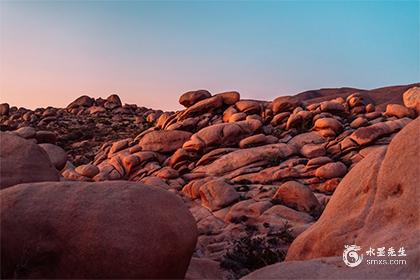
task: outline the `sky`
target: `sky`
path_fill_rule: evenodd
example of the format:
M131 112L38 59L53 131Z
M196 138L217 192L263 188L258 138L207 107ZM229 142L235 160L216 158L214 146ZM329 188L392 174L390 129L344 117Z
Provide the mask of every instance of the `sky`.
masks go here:
M269 100L282 95L292 95L310 89L348 86L367 89L391 85L414 83L420 81L419 33L419 1L184 1L0 1L0 101L28 108L52 106L63 107L82 94L105 97L113 93L118 94L124 103L132 103L157 109L172 110L179 109L178 98L184 92L197 89L207 89L213 93L231 90L238 90L243 98Z

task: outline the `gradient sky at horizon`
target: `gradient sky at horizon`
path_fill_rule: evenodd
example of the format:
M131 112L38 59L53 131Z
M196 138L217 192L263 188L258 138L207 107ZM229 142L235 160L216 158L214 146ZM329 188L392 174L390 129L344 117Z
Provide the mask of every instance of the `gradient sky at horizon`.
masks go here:
M230 90L238 90L243 98L270 100L277 96L293 94L311 89L348 86L360 88L373 88L391 85L414 83L420 81L419 33L419 1L195 1L24 1L0 1L0 101L30 108L51 106L63 107L82 94L97 97L117 93L125 103L133 103L158 109L172 110L180 108L177 97L185 91L204 88L214 93Z

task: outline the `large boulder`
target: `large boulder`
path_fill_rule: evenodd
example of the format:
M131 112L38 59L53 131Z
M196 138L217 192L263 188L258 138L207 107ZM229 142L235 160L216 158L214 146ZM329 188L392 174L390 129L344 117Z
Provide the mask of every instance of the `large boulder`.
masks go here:
M392 120L384 122L379 122L374 124L367 127L363 127L359 128L350 135L350 139L357 143L357 144L362 146L371 144L378 139L382 137L398 131L412 120L408 118L404 118L402 119Z
M104 107L111 110L122 106L122 104L121 100L119 96L115 94L112 94L107 98L105 104L104 102Z
M220 176L251 164L261 162L264 164L274 164L296 153L296 151L294 147L290 145L282 143L277 144L273 144L257 147L237 150L224 155L207 165L200 166L193 170L196 172L201 172L206 173L209 175Z
M27 126L23 126L25 127L20 127L20 128L12 132L14 133L21 137L25 138L26 139L30 139L35 137L36 135L36 131L33 127Z
M52 181L58 181L59 177L58 172L51 162L46 152L39 146L32 141L31 141L10 133L5 133L1 132L0 137L0 189L6 188L17 184L29 182Z
M298 182L294 181L289 181L282 184L277 190L272 199L277 199L281 200L281 203L289 207L299 211L307 212L313 216L318 217L321 211L321 206L319 202L313 193L309 188L302 184Z
M111 181L96 183L68 182L50 182L22 184L0 191L1 207L1 278L119 278L183 278L188 267L197 240L197 231L194 219L180 198L166 191L136 183L124 181Z
M69 109L80 107L89 107L93 105L94 103L94 98L89 97L89 96L84 95L79 97L67 106L68 110Z
M209 91L205 90L197 90L195 91L190 91L185 93L181 95L179 99L179 103L187 108L190 107L199 101L211 97L211 95Z
M247 120L233 123L224 123L212 125L202 129L191 137L191 140L185 143L182 147L187 149L202 152L219 147L228 147L237 146L240 141L245 138L251 135L256 131L262 126L261 122L258 120L251 119Z
M48 143L43 143L45 144L39 144L39 145L48 155L52 164L56 167L57 170L62 170L64 167L67 161L67 153L60 147L56 145Z
M179 121L181 121L191 117L195 117L205 113L212 112L222 107L223 105L223 100L222 96L218 95L216 95L199 101L184 111L179 115Z
M182 147L183 144L193 135L189 132L177 130L162 130L160 131L152 131L144 135L140 141L139 140L139 145L143 150L147 151L151 151L163 153L171 153Z
M385 114L388 116L393 117L402 118L406 117L413 118L415 117L415 111L402 105L396 104L389 104L386 106L386 110Z
M326 137L335 136L339 134L342 131L343 127L341 123L337 120L334 118L320 118L315 121L314 125L314 129L319 132L322 136Z
M227 105L232 105L239 101L240 99L240 93L235 91L227 91L229 92L224 92L216 94L216 96L221 97L224 104Z
M333 178L342 177L347 173L347 168L343 163L339 161L340 162L335 162L327 163L324 165L317 168L315 172L315 176L325 179L329 179Z
M371 153L356 165L343 179L337 188L320 219L293 242L287 254L287 260L302 260L341 255L346 244L356 244L366 250L370 247L388 247L412 249L419 247L420 240L416 237L420 236L420 215L418 208L420 201L420 193L418 189L418 156L420 152L419 132L420 126L420 117L409 124L393 138L386 152L384 148L378 148L375 153Z
M92 164L88 164L84 165L81 165L75 168L75 172L76 172L81 175L90 178L92 178L100 172L99 168L96 166Z
M295 97L291 96L280 96L273 100L272 105L272 109L275 114L288 111L293 111L294 109L300 105L300 101Z
M241 100L235 103L235 107L241 112L243 112L247 114L259 114L262 108L260 102L252 100Z
M238 192L234 188L234 187L226 183L223 178L219 178L205 183L201 186L199 190L200 196L202 202L202 206L212 211L215 211L227 206L236 201L239 200L240 196Z
M7 115L5 116L9 115L10 107L11 106L7 103L1 103L0 106L0 116Z
M405 106L409 108L414 109L416 110L419 115L420 113L420 87L413 87L403 93L403 101Z

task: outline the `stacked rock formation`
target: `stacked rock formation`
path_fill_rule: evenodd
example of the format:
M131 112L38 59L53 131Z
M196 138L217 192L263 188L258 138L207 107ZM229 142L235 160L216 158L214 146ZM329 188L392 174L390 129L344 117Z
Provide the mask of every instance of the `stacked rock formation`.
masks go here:
M347 96L317 103L306 104L295 97L280 97L271 102L251 100L241 100L238 92L227 92L211 95L208 91L201 90L184 93L179 100L187 109L173 113L164 113L156 120L156 125L136 136L103 145L91 163L75 169L67 169L61 174L68 179L85 181L122 180L137 181L165 189L182 196L196 219L199 233L196 255L221 262L233 245L234 241L252 233L265 238L287 227L294 238L315 222L344 176L361 160L371 153L376 153L389 143L396 133L416 117L417 113L414 108L396 104L388 104L384 112L375 108L375 104L367 103L362 94L356 92ZM287 250L288 243L282 245Z
M400 132L391 142L388 148L384 147L368 156L352 169L340 184L320 219L310 228L298 237L291 245L285 262L266 267L247 275L244 279L390 279L417 279L419 275L420 257L420 215L418 209L420 201L420 194L418 190L418 182L420 143L418 139L420 135L420 118L417 118ZM396 265L369 265L363 262L358 266L350 268L343 265L342 257L344 245L357 244L361 249L360 254L365 254L365 259L370 257L364 253L370 248L404 248L404 257L399 257L386 254L381 259L389 264L396 259L403 259L407 263Z
M74 194L68 193L69 197L78 197L88 188L105 186L109 190L102 193L89 190L80 205L70 205L69 209L84 207L97 199L103 209L94 209L98 213L108 207L116 211L108 200L102 201L107 193L117 200L133 203L132 199L124 197L131 187L148 185L158 189L160 194L170 192L182 198L194 218L198 231L198 237L187 277L199 278L205 274L209 277L240 277L258 268L284 259L293 239L308 235L326 207L338 186L349 185L345 177L349 171L357 170L359 161L366 162L375 155L381 155L397 133L418 116L420 105L419 85L398 87L388 98L380 96L375 103L378 91L360 91L346 88L330 99L320 90L294 96L282 96L270 102L255 100L241 99L238 92L211 93L205 90L186 92L178 100L186 109L175 112L154 111L132 105L122 105L118 96L112 95L105 100L82 96L63 109L49 108L32 111L0 104L2 130L13 130L2 134L2 143L7 140L17 147L32 145L33 158L38 157L45 161L39 177L24 172L26 166L35 166L33 160L28 163L16 156L18 148L1 148L2 165L19 162L21 173L15 174L7 168L2 174L1 187L6 189L0 193L7 201L4 218L12 230L16 226L7 215L18 216L29 209L13 207L14 201L37 188L53 191L75 187ZM174 249L174 254L162 256L180 258L184 262L174 270L150 271L155 277L183 277L191 250ZM186 220L177 227L177 219L172 217L170 227L163 230L180 233L180 226L195 231ZM69 277L72 266L55 266L57 276ZM196 237L194 232L181 242L189 248ZM129 277L146 275L151 266L146 266ZM66 238L74 228L65 228L57 238ZM42 181L84 181L73 183L31 183ZM34 274L22 272L22 276L49 275L34 269ZM103 277L113 277L120 272L116 264L111 273ZM176 204L168 202L176 213L183 213ZM134 236L144 239L140 225ZM144 206L125 205L133 212ZM47 211L43 208L37 208L33 215ZM87 269L79 277L91 277ZM103 223L114 223L114 215ZM156 265L160 256L151 254L157 260L151 264ZM29 206L36 203L27 197ZM122 241L123 246L131 246L129 242ZM118 185L124 195L117 194ZM17 263L1 265L9 268ZM22 223L28 222L22 214ZM131 229L122 227L123 232ZM309 246L300 241L304 248ZM219 265L227 271L220 271ZM51 219L53 225L58 221ZM162 194L161 201L166 201Z

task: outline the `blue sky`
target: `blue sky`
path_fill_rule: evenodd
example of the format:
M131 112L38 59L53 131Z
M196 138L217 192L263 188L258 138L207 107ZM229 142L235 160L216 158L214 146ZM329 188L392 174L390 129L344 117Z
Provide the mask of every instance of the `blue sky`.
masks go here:
M23 106L34 107L51 105L64 106L79 95L106 96L112 93L118 93L125 102L165 109L177 109L178 96L184 91L205 88L215 93L226 90L238 90L244 98L271 100L277 96L293 94L310 89L347 86L369 88L416 82L420 81L419 34L419 1L413 1L105 1L31 1L2 1L0 5L1 18L0 87L1 101Z

